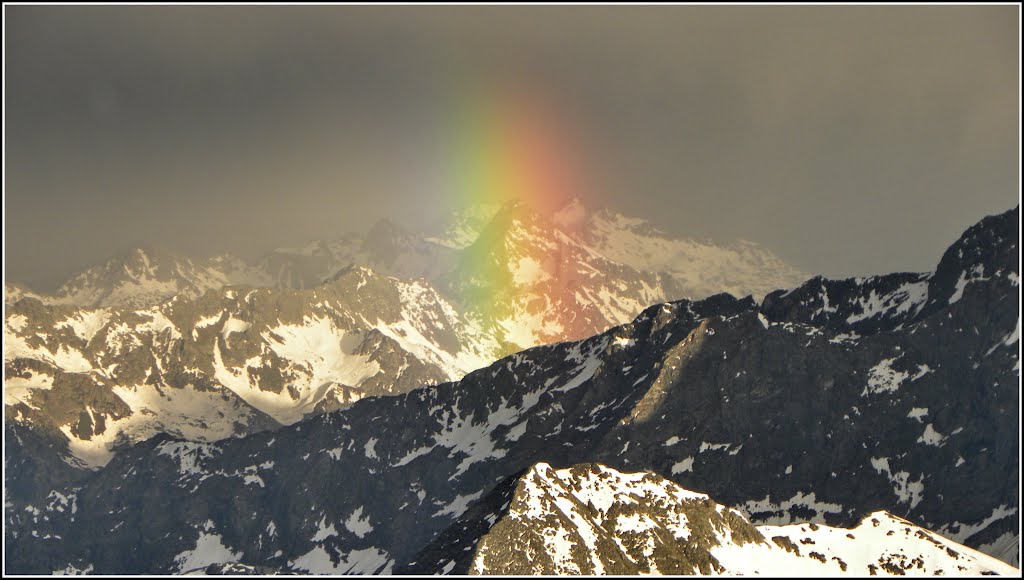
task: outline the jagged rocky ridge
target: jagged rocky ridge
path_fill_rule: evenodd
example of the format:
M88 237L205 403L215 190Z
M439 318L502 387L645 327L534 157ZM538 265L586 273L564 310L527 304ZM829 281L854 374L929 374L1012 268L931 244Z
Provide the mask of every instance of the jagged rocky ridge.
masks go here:
M811 575L1000 574L1019 575L1019 569L950 541L881 510L868 515L854 528L836 528L814 524L766 525L754 527L742 512L716 503L706 495L692 492L652 473L624 473L593 463L557 470L542 462L494 489L420 553L403 572L412 574L503 575L551 575L666 574L806 576Z
M66 460L75 465L99 466L108 461L114 448L164 432L190 440L209 441L290 424L309 414L331 411L366 396L391 395L458 378L500 356L500 345L480 333L424 282L402 282L353 266L311 291L234 288L208 291L197 299L177 298L146 309L81 309L69 306L48 306L34 300L22 300L9 307L5 323L5 413L9 421L63 435L67 440Z
M981 221L948 249L934 274L881 276L849 281L812 280L795 291L771 293L762 304L725 295L653 306L631 322L585 340L532 348L470 373L460 381L393 397L363 399L350 407L270 432L205 444L159 436L119 453L105 468L37 503L7 509L7 571L46 573L74 569L107 573L174 572L227 561L293 571L371 573L403 570L427 545L493 489L540 461L561 467L594 461L621 471L650 471L743 511L757 525L808 522L851 528L879 509L1006 561L1018 562L1019 394L1019 208Z

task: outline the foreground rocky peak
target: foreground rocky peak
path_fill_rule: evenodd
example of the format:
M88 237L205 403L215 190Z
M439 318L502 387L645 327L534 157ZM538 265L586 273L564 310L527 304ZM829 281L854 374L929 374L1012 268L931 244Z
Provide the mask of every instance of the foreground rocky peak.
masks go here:
M1020 574L1016 568L882 511L866 515L857 526L849 529L810 524L754 526L743 512L717 503L704 494L691 492L652 472L625 473L597 464L582 464L558 470L543 462L497 486L418 555L415 562L397 572L417 574L586 575L624 574L789 575Z
M652 473L627 474L596 464L582 464L559 470L541 462L498 486L420 553L404 572L426 574L600 575L611 574L708 574L724 570L708 549L726 543L743 544L765 540L742 514L711 502L706 495L689 492Z

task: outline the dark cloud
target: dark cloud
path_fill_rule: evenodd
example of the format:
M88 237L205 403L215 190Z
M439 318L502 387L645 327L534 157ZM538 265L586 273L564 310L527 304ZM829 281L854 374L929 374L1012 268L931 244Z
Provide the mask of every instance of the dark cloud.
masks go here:
M147 242L201 255L224 249L247 254L358 229L385 215L415 225L439 218L456 197L427 176L451 128L442 113L467 87L529 82L556 101L587 158L594 202L648 218L678 234L754 239L808 271L837 276L930 268L960 231L984 215L1005 210L1018 201L1018 7L1012 6L586 6L544 7L172 6L9 6L5 8L6 119L5 250L7 279L46 286L127 246Z

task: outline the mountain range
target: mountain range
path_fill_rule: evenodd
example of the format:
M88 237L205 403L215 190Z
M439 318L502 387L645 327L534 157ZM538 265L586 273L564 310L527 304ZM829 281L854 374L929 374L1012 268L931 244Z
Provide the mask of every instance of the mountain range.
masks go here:
M310 289L347 267L356 264L399 279L425 278L440 291L450 291L452 285L469 274L459 266L474 245L485 258L522 257L566 245L563 256L576 255L624 267L648 276L662 275L667 281L671 299L703 297L720 292L756 296L803 281L807 276L757 244L742 239L726 245L707 239L673 237L644 219L628 217L609 209L589 209L576 197L552 215L544 215L525 203L513 201L503 205L480 205L457 211L435 232L414 232L383 218L363 234L348 234L333 240L317 240L300 247L277 249L252 262L226 252L209 258L187 257L161 248L147 247L133 249L75 274L50 293L35 291L14 282L5 282L5 303L12 303L27 295L49 303L95 308L108 307L145 308L177 296L195 298L207 290L236 285L282 289ZM518 261L501 264L514 276L519 269ZM595 268L582 267L585 279ZM546 276L558 275L550 263ZM519 285L527 285L520 275Z
M49 296L8 284L4 332L5 416L47 430L59 443L63 460L79 468L103 466L117 448L163 433L198 441L210 441L289 424L311 414L337 409L363 397L404 393L416 387L454 380L522 348L589 336L632 319L648 305L721 286L744 292L762 292L768 282L798 283L803 276L766 251L744 242L730 247L670 237L645 222L603 210L589 213L577 199L548 217L519 202L458 212L436 236L415 235L385 220L374 225L365 236L352 235L299 248L276 250L252 265L225 254L203 261L140 248L76 275ZM660 247L656 258L636 250L647 245Z
M309 290L231 287L175 297L145 309L79 308L26 298L10 306L5 322L6 548L7 572L179 573L193 570L320 573L461 572L749 572L757 561L773 570L963 573L1018 573L999 561L1019 565L1019 208L981 220L945 251L934 271L834 280L817 277L754 297L741 292L665 301L658 292L685 287L686 278L661 261L669 252L643 253L654 233L634 223L566 210L548 218L511 205L497 211L476 236L446 236L455 261L434 279L407 280L351 266ZM191 392L241 427L213 434L214 417L186 434L166 427L190 416L191 396L152 410L152 396L133 408L129 385L150 388L166 401ZM90 469L78 469L92 456L69 443L103 441L109 426L134 415L131 425L152 424L123 440L114 455L107 444ZM615 223L612 236L593 223Z

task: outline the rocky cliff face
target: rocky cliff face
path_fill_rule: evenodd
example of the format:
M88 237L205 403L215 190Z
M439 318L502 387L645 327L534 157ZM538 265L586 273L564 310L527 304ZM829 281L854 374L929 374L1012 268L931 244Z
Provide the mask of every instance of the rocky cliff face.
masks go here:
M167 573L231 562L287 570L332 573L390 573L418 560L417 555L473 506L540 461L559 467L594 462L619 471L648 471L741 510L756 526L805 522L850 528L878 509L1010 562L1018 559L1019 275L1017 208L971 227L946 253L935 272L835 282L814 279L795 291L768 294L763 303L722 295L649 307L636 320L585 340L530 348L448 383L394 397L366 398L349 407L276 430L212 443L195 443L159 436L124 450L101 470L37 503L7 509L7 571L42 572L73 569L112 573Z

